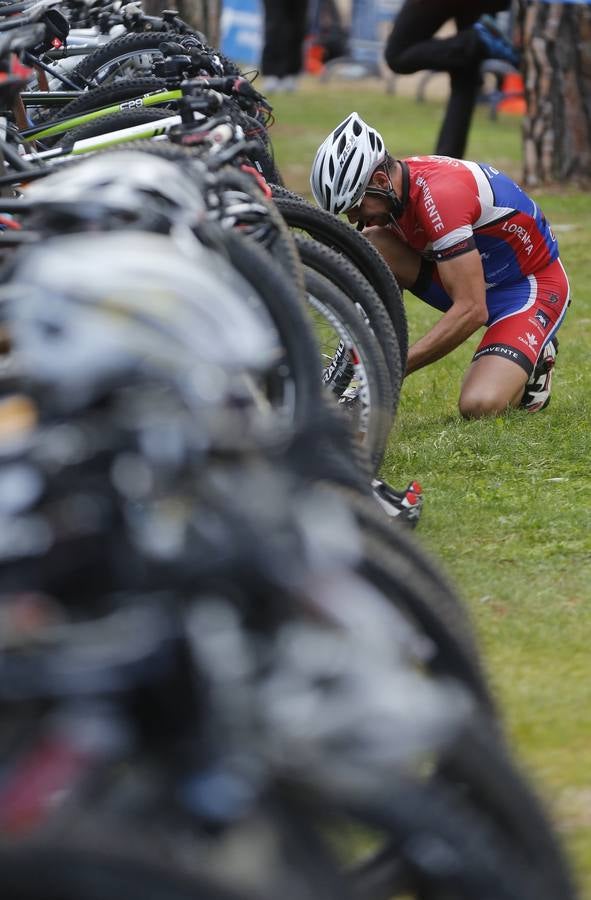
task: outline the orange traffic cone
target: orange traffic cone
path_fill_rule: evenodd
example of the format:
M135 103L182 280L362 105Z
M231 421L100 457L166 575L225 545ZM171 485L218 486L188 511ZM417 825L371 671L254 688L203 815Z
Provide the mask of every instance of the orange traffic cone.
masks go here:
M524 83L522 77L518 72L506 74L503 80L501 89L502 93L502 98L497 105L497 110L503 112L516 115L523 115L526 110L526 104L524 96Z
M320 74L324 69L324 58L325 52L324 47L314 42L311 38L305 47L304 58L304 70L308 73L316 75Z

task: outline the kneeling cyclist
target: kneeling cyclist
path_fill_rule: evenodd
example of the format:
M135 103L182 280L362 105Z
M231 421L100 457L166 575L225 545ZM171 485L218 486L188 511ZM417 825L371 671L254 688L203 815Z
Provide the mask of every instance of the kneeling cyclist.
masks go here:
M312 166L311 187L319 205L336 214L343 212L372 241L390 267L401 286L443 313L437 323L409 349L406 375L447 355L483 326L487 327L462 383L458 409L466 419L494 415L512 406L535 412L548 406L558 345L556 336L569 304L569 282L559 257L558 243L544 215L533 200L507 176L490 165L441 156L416 156L397 161L388 153L381 135L353 112L321 144Z

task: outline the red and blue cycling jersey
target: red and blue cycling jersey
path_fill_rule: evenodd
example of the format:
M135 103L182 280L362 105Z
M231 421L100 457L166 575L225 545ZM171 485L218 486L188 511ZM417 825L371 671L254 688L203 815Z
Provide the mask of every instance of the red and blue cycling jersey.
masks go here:
M408 157L401 162L408 172L408 201L397 223L407 243L427 259L440 262L474 249L480 253L486 283L489 322L518 308L521 301L503 288L543 271L558 258L558 243L543 213L534 201L508 176L487 164L439 156ZM427 302L443 311L449 309L451 301L444 291L432 290L421 296Z

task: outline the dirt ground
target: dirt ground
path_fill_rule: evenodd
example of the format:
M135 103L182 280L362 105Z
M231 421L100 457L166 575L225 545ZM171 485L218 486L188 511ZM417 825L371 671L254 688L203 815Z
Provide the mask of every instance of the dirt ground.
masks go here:
M405 96L423 96L427 98L437 99L446 97L449 91L449 78L446 73L430 72L426 71L408 75L395 75L384 66L380 77L359 77L359 69L356 64L336 61L334 66L329 65L321 76L303 75L301 81L301 87L312 86L320 81L329 86L338 82L342 88L343 81L348 81L357 88L383 90L389 93Z

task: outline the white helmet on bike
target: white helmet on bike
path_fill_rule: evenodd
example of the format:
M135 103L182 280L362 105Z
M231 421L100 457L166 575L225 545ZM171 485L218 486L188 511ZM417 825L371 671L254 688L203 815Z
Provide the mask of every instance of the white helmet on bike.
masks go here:
M203 175L199 166L192 160L185 165L144 150L117 149L97 154L69 164L28 188L25 197L26 203L33 209L35 225L42 230L48 229L53 233L84 231L85 223L91 223L102 231L129 228L137 230L169 232L171 227L183 223L192 226L204 221L207 214L206 204L199 180Z
M364 122L357 112L352 112L326 139L318 149L312 168L310 182L313 194L319 206L335 214L340 213L356 205L364 194L375 170L387 157L386 147L380 134Z
M183 382L199 410L220 411L237 384L263 381L281 357L281 347L269 313L249 285L221 254L196 242L186 254L164 235L128 231L124 233L78 234L51 238L28 247L15 257L0 289L0 318L11 341L15 359L14 372L22 371L64 413L84 407L116 381L134 372L148 371Z

